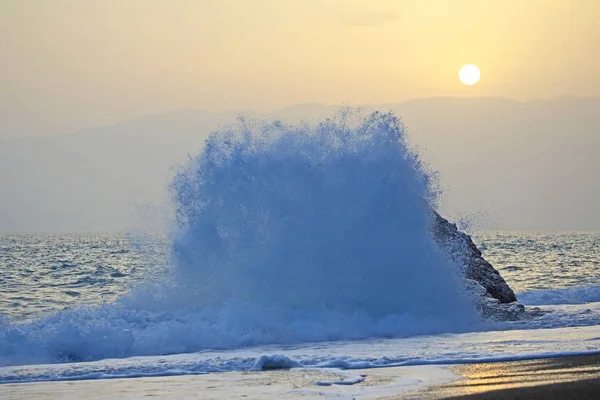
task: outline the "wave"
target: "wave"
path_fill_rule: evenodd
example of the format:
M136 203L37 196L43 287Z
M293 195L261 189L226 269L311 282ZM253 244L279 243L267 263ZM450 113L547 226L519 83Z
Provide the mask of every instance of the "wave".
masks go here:
M94 360L139 355L157 355L275 343L286 343L472 331L481 324L455 266L449 262L437 247L429 231L433 195L430 178L416 155L407 148L401 123L393 114L375 113L365 116L347 110L316 124L240 120L237 125L211 134L202 152L181 167L171 185L175 223L172 232L172 255L166 277L137 287L114 304L64 311L29 323L15 324L0 321L0 364Z
M461 357L447 358L398 360L386 358L376 360L370 359L353 359L349 362L346 357L329 359L324 361L320 358L304 359L300 362L281 354L272 354L256 357L230 359L226 364L221 360L189 360L174 362L147 360L145 365L135 364L126 366L112 365L94 365L90 363L70 368L35 371L20 370L4 372L0 370L0 384L69 381L107 379L143 378L191 375L203 375L215 372L250 371L258 371L301 368L306 369L336 369L339 374L343 371L412 366L437 365L452 365L537 360L552 358L600 355L600 350L583 350L579 351L562 351L494 356ZM333 382L315 382L315 386L343 385L361 383L366 375L354 375L347 372L346 379Z
M516 295L520 303L527 305L550 305L573 304L582 304L596 302L600 302L600 285L594 285L590 286L586 286L558 289L535 290L522 292Z
M0 384L22 382L78 380L83 379L105 379L205 374L215 372L307 368L332 368L351 371L357 369L418 365L455 364L520 360L593 354L599 354L596 344L600 339L595 325L574 329L568 328L529 330L496 331L428 336L397 339L374 339L320 343L308 343L285 346L270 345L247 349L220 351L204 351L199 353L103 360L95 362L21 366L0 368Z

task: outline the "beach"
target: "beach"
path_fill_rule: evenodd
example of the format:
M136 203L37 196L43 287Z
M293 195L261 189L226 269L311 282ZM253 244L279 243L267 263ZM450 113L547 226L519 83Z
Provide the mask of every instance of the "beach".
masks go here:
M494 399L597 399L600 395L600 355L587 355L574 357L565 357L506 362L471 364L451 367L453 371L462 376L460 380L439 386L425 389L399 398L432 399L447 398Z
M216 373L200 375L145 378L112 379L6 384L0 385L0 397L4 400L29 399L41 400L52 399L79 399L83 398L104 399L134 399L152 397L163 399L244 399L248 400L329 398L346 399L356 398L363 399L381 399L404 394L422 388L424 384L439 385L451 382L459 377L448 368L435 366L415 366L346 371L327 369L302 369Z
M154 397L164 399L190 399L194 398L211 399L300 399L319 398L356 399L444 399L448 398L497 399L561 399L565 398L588 399L597 398L600 391L600 355L583 356L444 366L409 366L345 371L330 369L307 369L303 368L287 370L235 372L166 377L26 383L0 385L0 397L5 400L20 399L78 399L86 397L96 399L136 399L146 397Z

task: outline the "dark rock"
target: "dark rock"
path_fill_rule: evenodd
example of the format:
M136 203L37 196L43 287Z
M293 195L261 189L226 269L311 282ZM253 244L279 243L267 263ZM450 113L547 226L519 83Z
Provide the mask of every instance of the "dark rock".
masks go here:
M526 311L524 306L516 302L508 303L500 303L500 301L491 297L484 297L479 304L482 316L486 318L494 318L503 321L516 321L524 318Z
M463 268L464 276L468 279L478 282L486 291L488 295L502 303L511 303L517 301L515 294L493 266L482 257L482 253L473 242L470 236L458 230L455 224L449 222L434 211L433 228L434 237L438 245L450 259Z

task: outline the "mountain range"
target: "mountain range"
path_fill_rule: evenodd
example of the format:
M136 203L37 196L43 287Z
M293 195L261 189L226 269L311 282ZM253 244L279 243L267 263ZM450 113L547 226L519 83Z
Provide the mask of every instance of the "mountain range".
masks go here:
M520 102L499 98L442 98L416 99L404 103L362 106L364 110L394 111L404 122L409 140L431 170L439 172L439 183L442 190L439 207L442 213L467 228L517 230L600 230L600 213L596 210L600 200L600 98L565 98ZM219 114L193 110L185 110L143 117L110 126L97 127L67 134L0 141L0 232L77 232L122 231L156 217L148 214L159 214L168 200L167 186L177 165L200 151L209 133L223 125L233 123L239 115L263 119L312 120L331 115L341 107L315 104L301 104L266 114L249 111L235 111Z

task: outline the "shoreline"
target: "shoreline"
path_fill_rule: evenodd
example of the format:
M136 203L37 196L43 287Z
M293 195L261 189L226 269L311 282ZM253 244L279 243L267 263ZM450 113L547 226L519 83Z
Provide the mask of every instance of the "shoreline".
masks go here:
M403 394L423 388L427 385L442 385L456 380L460 377L450 369L444 366L408 366L357 370L348 370L304 368L257 371L243 371L188 375L135 378L100 379L69 381L55 381L24 383L8 383L0 385L0 398L4 400L30 399L35 400L65 399L72 400L84 398L108 400L117 398L123 400L151 397L163 399L205 399L220 400L241 399L250 400L331 398L340 399L382 399Z
M453 382L435 386L430 386L425 389L393 398L402 399L507 399L542 399L546 400L570 398L577 399L597 399L600 395L600 354L586 355L487 363L456 365L449 367L462 378Z
M151 396L163 399L178 399L199 398L216 400L242 398L249 400L256 399L299 399L316 398L400 400L405 399L509 399L513 398L550 400L570 397L580 399L596 398L600 392L600 354L452 365L424 365L352 370L302 368L286 370L225 372L200 375L188 375L156 377L22 383L8 383L0 385L0 398L8 400L26 398L35 400L88 398L95 399L130 399Z

